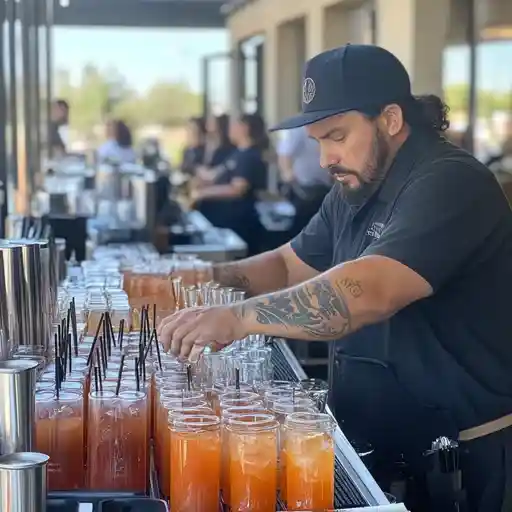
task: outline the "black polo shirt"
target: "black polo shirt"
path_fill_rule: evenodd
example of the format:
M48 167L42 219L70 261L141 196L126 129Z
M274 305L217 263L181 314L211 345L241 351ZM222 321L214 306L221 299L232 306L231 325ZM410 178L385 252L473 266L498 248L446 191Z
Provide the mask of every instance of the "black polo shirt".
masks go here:
M470 155L436 135L412 134L399 151L386 178L378 190L363 201L354 201L344 195L342 187L336 184L311 222L292 242L292 247L301 260L319 271L324 271L338 264L369 255L380 255L394 259L414 270L432 285L434 294L405 308L387 321L364 328L336 343L336 371L338 378L332 391L346 413L358 409L360 423L379 421L382 415L406 413L418 406L418 410L441 411L455 431L471 427L512 412L512 313L510 303L512 288L512 214L501 188L490 171ZM430 421L418 412L417 422ZM389 429L399 419L388 418Z

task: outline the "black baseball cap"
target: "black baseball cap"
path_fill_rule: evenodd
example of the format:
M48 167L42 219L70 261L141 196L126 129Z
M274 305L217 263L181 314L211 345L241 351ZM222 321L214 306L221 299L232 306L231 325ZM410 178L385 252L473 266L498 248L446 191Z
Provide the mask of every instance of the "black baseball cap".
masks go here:
M386 49L372 45L350 44L324 52L310 59L305 66L302 90L302 113L286 120L271 128L271 131L291 129L308 125L332 116L355 110L370 115L377 115L383 107L389 104L410 101L412 97L410 78L405 68L398 58Z

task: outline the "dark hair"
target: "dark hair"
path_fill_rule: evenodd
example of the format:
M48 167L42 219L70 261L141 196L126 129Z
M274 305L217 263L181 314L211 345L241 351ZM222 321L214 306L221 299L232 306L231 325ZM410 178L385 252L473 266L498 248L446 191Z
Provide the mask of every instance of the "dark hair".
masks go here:
M127 148L132 147L133 140L132 139L132 135L130 130L126 123L121 120L114 120L113 123L114 129L115 139L118 145L123 148Z
M432 130L436 132L444 132L449 128L450 124L448 118L449 107L436 95L423 95L419 96L414 96L412 100L404 102L399 104L402 109L405 121L413 128Z
M205 136L207 131L206 128L206 124L204 118L200 117L193 117L189 118L189 123L195 126L200 136L203 137Z
M56 99L55 102L55 104L61 108L65 109L67 112L69 109L69 104L66 100L62 99Z
M270 145L270 141L267 132L264 120L259 114L243 114L240 118L240 122L246 125L248 130L248 134L254 145L262 151L268 150Z
M219 137L220 147L230 146L231 142L229 136L229 125L230 121L229 116L225 114L220 115L215 117L215 121L216 129Z

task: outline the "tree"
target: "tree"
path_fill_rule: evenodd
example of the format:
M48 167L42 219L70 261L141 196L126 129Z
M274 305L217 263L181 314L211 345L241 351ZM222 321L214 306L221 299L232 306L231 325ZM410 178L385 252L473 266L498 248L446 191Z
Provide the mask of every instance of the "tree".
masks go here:
M200 114L201 108L201 96L188 88L186 84L178 83L159 82L153 85L146 94L141 95L130 89L125 80L116 70L108 70L103 72L94 66L88 65L83 68L79 84L72 84L69 73L64 70L58 71L56 75L56 85L57 95L68 100L70 104L70 122L74 129L84 137L92 138L95 127L102 123L107 115L114 116L127 122L132 128L136 128L151 124L162 126L170 126L183 124L189 117Z
M148 123L163 126L171 126L183 123L189 117L198 115L201 110L201 97L197 94L193 92L183 83L169 83L161 82L154 85L148 92L145 99L145 117Z

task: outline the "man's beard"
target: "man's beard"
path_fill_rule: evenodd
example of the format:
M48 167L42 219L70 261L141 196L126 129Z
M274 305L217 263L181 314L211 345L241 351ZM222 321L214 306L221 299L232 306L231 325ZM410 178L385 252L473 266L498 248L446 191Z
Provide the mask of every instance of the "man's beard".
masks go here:
M380 186L386 174L389 165L389 161L390 150L388 144L376 125L375 128L370 153L365 163L363 171L360 172L340 166L333 166L329 170L333 177L340 176L352 176L357 179L359 186L355 188L343 185L344 194L351 200L358 202L363 201L371 196Z

